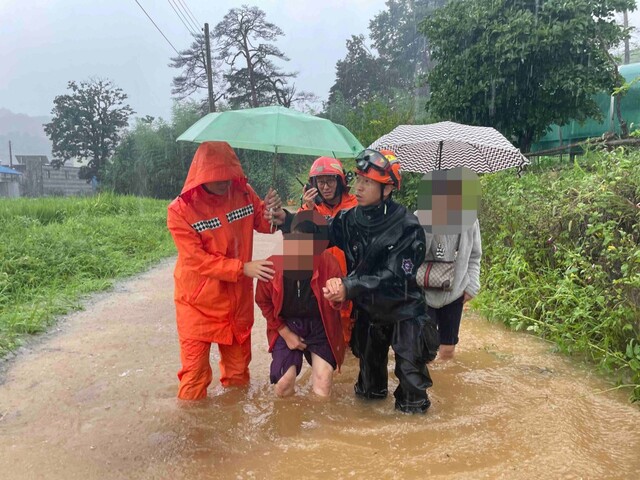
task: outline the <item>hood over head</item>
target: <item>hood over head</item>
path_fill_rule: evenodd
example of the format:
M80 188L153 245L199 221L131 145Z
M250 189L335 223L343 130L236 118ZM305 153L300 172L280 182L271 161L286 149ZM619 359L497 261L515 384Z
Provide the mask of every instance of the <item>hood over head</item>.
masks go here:
M203 142L198 148L193 159L184 185L181 194L184 194L203 184L213 182L230 180L242 184L246 184L246 179L239 160L234 151L228 143L224 142Z

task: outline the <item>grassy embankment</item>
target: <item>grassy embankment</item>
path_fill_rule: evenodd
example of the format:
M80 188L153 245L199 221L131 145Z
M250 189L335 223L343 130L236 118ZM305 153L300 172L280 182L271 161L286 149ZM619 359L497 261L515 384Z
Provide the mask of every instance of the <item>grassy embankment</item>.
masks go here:
M0 199L0 357L19 344L21 335L43 332L56 316L80 308L79 299L85 294L106 289L112 285L114 279L139 272L163 257L171 256L175 251L171 238L166 228L166 201L104 194L95 197L79 198Z
M632 401L640 400L640 152L627 153L620 151L605 153L591 153L579 159L579 163L537 165L519 179L511 172L483 176L483 204L480 216L483 240L483 291L474 303L482 314L519 330L526 330L552 341L564 352L587 356L605 371L613 373L621 388L630 388Z

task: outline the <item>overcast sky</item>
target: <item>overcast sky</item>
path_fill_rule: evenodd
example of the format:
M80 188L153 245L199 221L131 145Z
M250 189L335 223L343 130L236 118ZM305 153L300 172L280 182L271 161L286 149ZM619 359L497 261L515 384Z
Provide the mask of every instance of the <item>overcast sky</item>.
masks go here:
M171 106L170 83L177 71L168 67L169 59L175 53L149 20L134 0L0 0L0 52L0 106L18 113L34 115L50 114L54 96L64 93L68 80L82 80L95 76L111 79L129 95L129 102L140 117L146 115L169 117ZM386 6L384 0L247 0L248 5L257 5L267 13L267 19L282 28L286 36L280 40L279 46L291 59L286 68L300 72L295 84L298 89L312 91L324 99L335 78L335 62L346 54L345 40L353 34L367 33L369 20ZM138 0L175 47L180 50L188 46L192 39L167 0ZM212 28L230 8L240 6L243 2L224 0L179 0L187 5L200 23L208 22ZM631 25L640 26L640 12L631 13Z
M55 95L64 93L68 80L82 80L95 76L111 79L129 95L129 102L139 116L147 115L169 117L171 108L171 79L178 71L167 66L174 51L152 24L134 0L0 0L0 52L0 106L18 113L33 115L50 114ZM247 0L247 4L256 5L266 12L267 19L282 28L286 35L277 44L291 60L286 65L287 69L300 72L295 82L298 89L311 91L325 99L334 80L335 62L346 54L345 40L353 34L367 33L369 20L385 7L385 0ZM192 39L167 0L138 0L175 47L180 50L188 46ZM231 8L239 6L244 2L225 0L180 0L187 5L200 23L208 22L212 29Z

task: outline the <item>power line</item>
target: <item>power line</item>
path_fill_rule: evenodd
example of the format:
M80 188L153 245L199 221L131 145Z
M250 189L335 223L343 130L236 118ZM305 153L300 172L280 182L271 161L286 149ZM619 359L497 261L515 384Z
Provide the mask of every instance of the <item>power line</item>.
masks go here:
M182 14L178 11L174 5L171 0L168 0L168 2L182 23L191 35L195 35L191 27L186 23L184 18Z
M191 19L191 17L187 11L188 8L185 3L181 0L173 0L174 5L175 4L185 17L189 23L191 25L194 27L196 32L200 30L200 27L198 27L198 22Z
M176 3L171 0L168 0L168 2L182 23L192 36L195 34L191 24L189 20ZM195 30L197 33L197 28Z
M197 20L195 16L187 5L186 0L178 0L184 7L185 9L193 20L193 24L199 29L199 25L202 24Z
M137 0L134 0L138 5L153 24L156 28L177 54L180 55L178 51L169 40L162 31L153 20L146 11Z

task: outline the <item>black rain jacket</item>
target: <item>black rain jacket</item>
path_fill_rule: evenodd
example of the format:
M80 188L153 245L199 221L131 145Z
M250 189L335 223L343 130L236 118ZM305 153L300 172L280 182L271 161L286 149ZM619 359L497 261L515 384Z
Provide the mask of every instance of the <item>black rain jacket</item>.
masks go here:
M347 298L353 301L357 311L364 311L371 322L375 324L386 324L426 315L426 303L415 278L418 266L424 261L426 248L425 233L417 218L404 207L390 200L378 206L366 208L356 207L343 211L330 221L329 231L330 243L342 249L346 255L348 276L343 279L347 294Z

